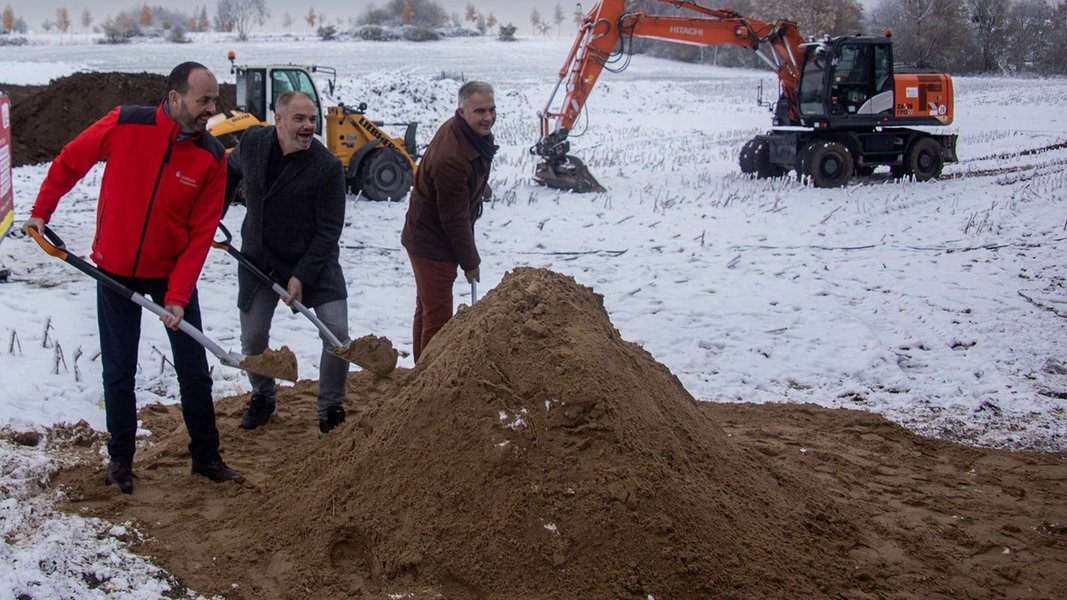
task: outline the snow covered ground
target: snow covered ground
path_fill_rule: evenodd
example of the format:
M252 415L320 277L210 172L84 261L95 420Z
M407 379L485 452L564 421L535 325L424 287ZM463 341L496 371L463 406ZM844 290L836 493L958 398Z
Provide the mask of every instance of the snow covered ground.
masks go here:
M624 73L602 75L571 145L607 189L607 194L575 195L539 187L529 180L536 160L527 152L538 136L536 113L547 100L571 40L526 38L510 45L491 39L459 39L430 44L303 41L279 38L242 43L208 36L183 46L163 43L107 46L70 36L32 39L40 45L5 48L0 63L0 82L35 85L80 70L166 73L181 60L199 60L228 80L227 50L236 49L239 63L291 62L334 66L340 75L333 102L365 103L375 120L419 122L421 145L452 112L459 78L489 80L497 89L499 152L492 168L495 199L477 225L484 295L515 265L543 266L566 274L599 292L622 337L642 345L678 377L695 398L712 401L801 402L874 411L923 434L993 447L1067 451L1067 343L1064 251L1067 246L1067 149L1052 147L1067 141L1067 81L1060 79L956 78L956 121L948 130L959 134L959 163L946 166L942 180L920 184L892 180L883 171L838 190L813 189L789 178L756 181L738 173L737 154L743 142L769 126L770 114L755 103L757 85L775 89L772 73L680 64L638 56ZM81 421L104 429L92 281L18 234L0 242L0 264L12 269L11 281L0 286L0 425L19 431ZM123 549L135 530L55 513L47 474L56 467L41 452L5 445L0 446L0 596L67 597L151 598L171 584L166 575ZM406 203L374 203L350 196L341 256L349 285L351 335L387 335L400 349L410 349L414 285L399 239ZM206 334L226 348L239 349L234 260L214 250L200 281ZM163 328L146 315L138 383L142 403L177 401ZM100 174L94 170L62 203L51 224L76 254L88 255ZM302 379L317 377L318 338L307 319L279 311L271 347L288 346L297 354ZM25 219L48 165L15 169L16 228ZM213 360L217 398L248 390L244 374ZM244 209L233 207L224 222L237 233ZM86 583L87 572L108 584L95 588ZM465 283L457 283L457 297L470 293Z

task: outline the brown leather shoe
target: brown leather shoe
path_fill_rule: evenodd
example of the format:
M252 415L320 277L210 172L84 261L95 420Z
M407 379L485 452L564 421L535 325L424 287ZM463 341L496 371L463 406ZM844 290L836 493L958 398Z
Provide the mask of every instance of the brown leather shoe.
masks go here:
M105 479L105 485L115 484L123 494L131 494L133 490L132 476L133 477L131 464L114 461L109 461L107 472Z
M240 473L230 468L223 461L220 460L204 464L193 463L192 468L192 474L196 474L201 475L218 483L228 481L232 481L238 484L242 484L247 480Z

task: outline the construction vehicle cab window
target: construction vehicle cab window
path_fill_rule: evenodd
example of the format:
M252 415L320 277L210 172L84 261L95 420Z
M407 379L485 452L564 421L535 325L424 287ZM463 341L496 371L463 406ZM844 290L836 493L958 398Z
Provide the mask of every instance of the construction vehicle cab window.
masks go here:
M236 87L236 106L217 115L209 121L208 130L229 150L236 146L245 130L254 125L274 125L277 97L288 91L306 92L314 101L316 109L316 135L344 165L347 188L353 194L360 194L370 200L387 201L399 200L406 196L412 185L418 156L416 139L417 123L383 123L366 117L367 104L363 103L354 108L342 104L326 107L314 77L320 75L327 78L327 95L332 95L336 81L336 70L326 66L276 65L237 65L235 55L232 51L229 56ZM389 135L382 127L403 131L401 136Z
M956 161L956 135L930 132L916 127L945 127L953 121L953 88L951 76L926 69L894 66L891 34L883 36L802 37L796 23L785 18L771 23L747 17L730 8L712 9L684 0L658 0L696 16L656 15L626 8L625 0L601 0L584 18L575 42L559 74L559 80L543 110L539 112L541 139L529 150L542 158L535 171L535 180L550 187L581 192L605 190L580 160L570 153L569 134L580 115L600 74L611 65L627 65L633 38L650 38L700 46L727 44L750 48L775 72L779 83L779 97L773 108L772 128L744 143L739 154L740 171L760 178L781 176L791 171L819 188L845 186L855 174L870 175L878 166L887 166L893 176L925 181L940 176L944 163ZM562 89L565 93L557 104L556 96Z

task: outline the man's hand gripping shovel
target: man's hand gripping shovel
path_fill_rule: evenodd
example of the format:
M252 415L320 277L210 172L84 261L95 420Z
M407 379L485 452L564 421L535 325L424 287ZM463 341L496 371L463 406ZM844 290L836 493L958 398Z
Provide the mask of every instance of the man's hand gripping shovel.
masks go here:
M294 300L291 306L315 325L324 339L329 345L332 353L345 360L384 377L390 373L395 367L398 354L388 339L374 336L367 336L345 344L313 313L299 300ZM231 245L232 235L221 222L218 227L224 237L221 241L215 239L212 243L213 247L223 250L237 260L240 265L266 284L283 300L288 301L290 297L289 292L260 269L245 255Z
M107 286L107 287L161 317L170 314L166 309L144 296L130 289L101 271L80 257L69 252L61 238L46 226L44 237L34 228L29 228L29 233L45 252L64 261ZM269 365L256 365L256 357L249 357L224 350L201 331L186 321L181 319L178 329L187 334L213 354L225 365L267 376L294 381L296 376L295 356L292 360L292 368L283 373L274 373Z

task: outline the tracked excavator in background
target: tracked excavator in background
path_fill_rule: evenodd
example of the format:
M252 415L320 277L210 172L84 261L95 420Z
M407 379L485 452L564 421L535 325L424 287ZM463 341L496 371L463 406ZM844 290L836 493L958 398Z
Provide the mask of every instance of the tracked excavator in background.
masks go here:
M207 128L228 150L236 146L242 133L251 126L274 124L274 110L277 97L287 91L302 91L311 95L317 109L316 135L344 165L347 186L352 194L361 193L370 200L391 201L403 198L412 186L417 156L416 133L417 123L384 123L372 121L365 114L367 106L364 102L353 108L342 104L323 109L323 102L312 75L325 74L331 94L336 81L336 70L331 67L295 65L291 64L252 66L235 64L235 53L231 51L228 56L231 63L231 72L236 78L236 109L220 112L209 120ZM382 126L398 126L406 128L403 137L393 137L382 131Z
M698 16L666 16L626 10L625 0L600 0L586 16L545 108L539 112L541 138L529 151L541 157L534 179L550 187L581 192L605 191L581 160L571 154L568 136L583 109L601 72L620 72L629 62L632 38L651 38L701 46L730 44L751 49L778 74L780 95L773 109L772 129L747 141L738 155L741 172L760 178L782 176L791 170L817 187L830 188L846 185L855 174L870 175L878 165L887 165L894 176L924 181L940 176L944 163L956 161L956 135L921 130L950 125L953 119L953 88L951 76L930 70L893 65L893 41L889 33L884 36L802 38L796 23L786 20L767 22L742 16L731 8L710 9L689 1L658 0ZM553 104L562 87L565 92L561 103Z

